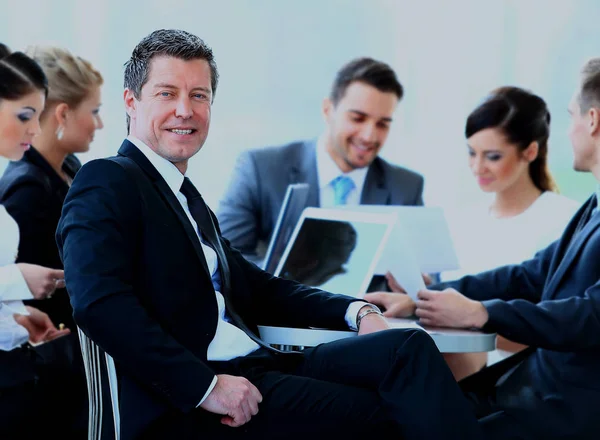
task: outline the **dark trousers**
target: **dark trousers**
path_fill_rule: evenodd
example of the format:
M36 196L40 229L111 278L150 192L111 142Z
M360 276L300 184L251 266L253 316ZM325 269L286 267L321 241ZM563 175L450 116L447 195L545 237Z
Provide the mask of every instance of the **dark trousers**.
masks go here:
M35 347L24 347L0 353L0 371L3 377L0 393L0 437L3 440L45 438L80 439L87 439L87 392L78 343L75 335L72 334ZM20 374L27 370L27 376Z
M271 439L277 438L310 440L340 438L344 440L377 436L398 439L480 439L480 429L468 403L431 338L421 330L390 330L369 335L345 339L308 349L302 354L278 354L262 349L248 356L227 362L210 363L217 373L245 376L258 388L263 397L258 414L248 423L238 428L230 428L219 423L220 417L198 408L187 416L180 413L167 415L150 429L149 438L207 439L244 438Z
M497 398L499 393L514 395L518 394L520 388L528 385L518 380L518 368L525 358L531 355L534 349L528 348L504 360L482 370L464 379L460 383L461 388L469 401L484 433L484 438L492 440L538 440L537 436L532 433L518 421L504 411L502 401ZM510 387L515 390L506 389ZM510 381L506 380L510 376Z

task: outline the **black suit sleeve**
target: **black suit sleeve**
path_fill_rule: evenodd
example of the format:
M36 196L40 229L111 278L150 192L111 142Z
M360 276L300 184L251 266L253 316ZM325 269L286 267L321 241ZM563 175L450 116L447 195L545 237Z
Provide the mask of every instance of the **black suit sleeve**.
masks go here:
M65 267L66 282L71 296L75 320L87 335L114 358L119 368L123 368L172 405L184 411L191 410L198 404L214 378L212 370L163 330L159 324L148 314L141 301L144 292L136 291L136 274L149 268L139 267L140 255L140 235L142 230L141 199L135 183L117 163L103 160L89 162L79 172L68 194L57 232L57 241Z
M243 272L243 278L239 279L233 278L232 282L244 282L244 286L233 286L232 292L250 289L253 308L244 310L239 309L243 317L254 324L301 328L315 327L321 328L347 330L348 326L345 317L348 306L359 299L344 295L331 293L297 283L293 281L276 277L269 273L264 271L245 259L239 251L230 247L227 240L222 240L231 260Z
M6 193L2 203L18 224L20 237L17 261L41 265L46 267L61 268L54 238L55 233L57 213L51 211L56 210L60 211L60 207L50 205L52 198L44 184L30 176L23 176L16 181Z
M252 258L256 253L259 237L260 217L261 213L260 206L261 181L251 152L247 151L242 153L237 160L228 186L219 204L217 213L223 236L228 239L232 247L239 249L243 254Z
M442 290L446 288L452 288L477 301L483 301L495 299L506 301L517 299L523 299L535 303L541 300L541 296L553 254L558 243L554 243L545 249L537 253L533 258L518 265L509 265L475 275L469 275L455 281L441 283L431 287L432 290Z
M567 352L591 350L598 350L600 346L600 281L584 291L584 296L573 296L562 299L541 301L536 304L527 300L517 299L508 301L496 300L483 301L489 315L489 320L486 327L516 342L550 350Z
M558 245L558 241L538 253L534 258L519 265L503 267L474 276L468 276L454 282L439 284L433 288L439 290L448 287L453 288L470 298L481 301L488 311L489 319L484 329L496 332L516 342L546 349L560 351L569 351L595 349L600 348L600 340L597 336L600 332L600 282L586 289L583 296L572 295L566 298L553 300L543 300L542 294L549 270L550 262Z

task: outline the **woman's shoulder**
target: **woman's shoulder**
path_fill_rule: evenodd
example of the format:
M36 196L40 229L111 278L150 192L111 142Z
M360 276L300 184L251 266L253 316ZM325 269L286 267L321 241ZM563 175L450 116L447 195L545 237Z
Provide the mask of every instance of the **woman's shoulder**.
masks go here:
M546 191L540 196L539 200L539 204L542 208L546 209L557 210L561 210L563 214L569 213L572 215L581 207L581 203L577 201L560 194L550 191Z

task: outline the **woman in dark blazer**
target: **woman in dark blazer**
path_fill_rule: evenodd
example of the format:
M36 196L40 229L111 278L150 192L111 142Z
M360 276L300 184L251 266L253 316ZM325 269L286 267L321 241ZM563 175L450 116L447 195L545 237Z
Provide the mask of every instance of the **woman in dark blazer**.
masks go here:
M20 161L10 163L0 181L0 201L19 225L20 237L17 261L62 269L62 265L54 237L65 197L80 164L73 154L87 151L96 130L104 127L99 115L100 97L100 87L103 82L102 76L90 63L62 49L51 47L34 47L27 53L40 64L49 81L49 92L45 108L40 119L42 133ZM58 289L50 300L38 301L32 299L31 304L47 313L56 325L64 324L68 327L74 329L71 306L65 289Z

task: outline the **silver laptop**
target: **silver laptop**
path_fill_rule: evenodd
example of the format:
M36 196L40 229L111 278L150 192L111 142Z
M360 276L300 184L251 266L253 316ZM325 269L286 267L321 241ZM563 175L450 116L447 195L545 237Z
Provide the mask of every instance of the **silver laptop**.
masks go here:
M365 294L383 250L397 220L397 214L368 213L330 209L306 208L296 226L276 270L275 275L334 293L340 293L360 298Z
M280 210L277 221L274 229L262 264L262 268L269 273L274 273L287 244L307 202L309 191L309 184L305 183L289 184Z

